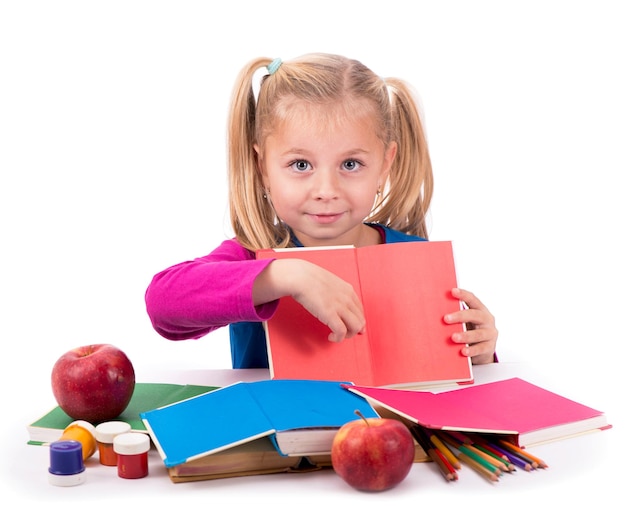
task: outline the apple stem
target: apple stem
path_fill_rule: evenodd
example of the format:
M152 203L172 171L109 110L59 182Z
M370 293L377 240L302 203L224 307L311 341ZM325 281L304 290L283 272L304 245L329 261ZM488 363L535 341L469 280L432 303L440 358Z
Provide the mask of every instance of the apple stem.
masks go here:
M357 410L359 409L355 410L355 414L356 414L362 418L369 427L369 422L360 411L361 410Z

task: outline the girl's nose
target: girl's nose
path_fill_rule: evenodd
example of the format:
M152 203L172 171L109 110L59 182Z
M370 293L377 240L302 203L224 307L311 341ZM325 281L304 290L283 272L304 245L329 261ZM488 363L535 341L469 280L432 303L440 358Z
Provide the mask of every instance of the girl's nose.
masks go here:
M319 168L313 180L313 194L315 199L322 200L333 199L339 196L340 186L339 177L335 171L329 170L319 170Z

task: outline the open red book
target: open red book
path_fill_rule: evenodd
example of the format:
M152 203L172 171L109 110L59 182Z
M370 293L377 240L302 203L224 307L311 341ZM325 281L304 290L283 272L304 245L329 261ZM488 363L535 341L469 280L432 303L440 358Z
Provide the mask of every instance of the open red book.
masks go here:
M504 380L437 393L411 391L359 386L343 386L348 390L360 395L375 407L382 407L410 421L435 430L499 434L516 444L523 447L574 436L586 432L611 428L604 413L518 378Z
M348 380L357 384L402 387L473 382L471 361L460 353L461 346L451 341L452 333L463 330L463 324L448 325L443 320L443 315L459 310L459 301L450 295L457 282L451 242L437 242L415 242L384 244L359 248L351 247L270 249L257 252L257 258L298 258L307 260L329 270L352 284L363 303L366 320L366 333L337 343L328 342L329 329L290 297L282 298L275 315L265 323L271 378L279 379Z

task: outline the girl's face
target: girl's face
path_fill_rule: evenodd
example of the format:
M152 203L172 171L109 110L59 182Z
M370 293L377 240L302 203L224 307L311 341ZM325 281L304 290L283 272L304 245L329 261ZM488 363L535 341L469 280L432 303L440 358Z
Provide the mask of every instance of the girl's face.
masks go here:
M382 190L396 151L396 144L392 143L387 149L378 137L368 116L334 118L329 122L330 116L317 113L313 107L297 106L298 114L290 114L266 140L262 150L255 146L259 156L259 164L267 197L271 202L278 217L290 227L304 246L349 245L361 246L379 243L380 239L377 232L363 224L363 220L370 214L378 190Z

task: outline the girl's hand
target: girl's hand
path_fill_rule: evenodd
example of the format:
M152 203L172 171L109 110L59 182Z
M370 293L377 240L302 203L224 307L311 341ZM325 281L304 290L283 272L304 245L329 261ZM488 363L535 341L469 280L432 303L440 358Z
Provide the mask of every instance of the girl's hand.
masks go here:
M457 288L452 289L452 295L465 303L468 308L444 316L444 321L449 324L456 323L466 323L466 332L453 333L451 337L454 342L465 345L460 352L464 355L471 357L473 364L480 364L491 363L495 361L495 351L498 335L498 331L495 326L495 319L484 304L471 292Z
M321 322L330 328L328 340L334 342L339 342L346 338L350 338L364 330L365 324L365 319L362 305L352 286L347 282L329 271L307 261L296 259L275 260L258 276L253 289L253 297L256 304L276 299L288 295L292 297Z

